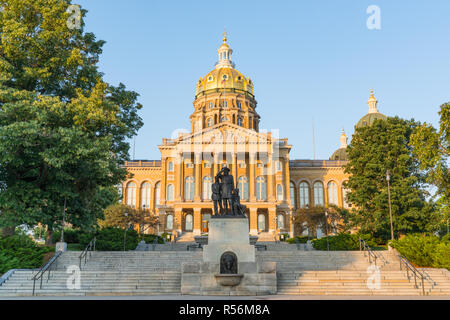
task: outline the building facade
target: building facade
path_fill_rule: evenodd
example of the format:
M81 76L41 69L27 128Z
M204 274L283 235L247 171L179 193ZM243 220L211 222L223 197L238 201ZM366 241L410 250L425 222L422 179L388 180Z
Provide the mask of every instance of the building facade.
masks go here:
M289 154L292 147L286 138L279 138L276 132L267 132L259 128L260 119L252 81L237 70L231 59L232 51L225 35L222 44L218 50L219 60L212 71L197 82L195 99L193 103L194 110L190 117L191 129L190 133L181 133L174 139L164 139L159 147L161 154L161 160L138 160L126 162L125 166L132 176L122 184L123 203L133 207L148 210L159 217L158 233L166 232L178 235L198 235L208 232L208 224L213 212L213 204L211 200L211 186L217 173L226 165L231 170L236 186L240 191L241 203L247 207L250 234L259 235L261 239L272 240L274 233L287 233L294 236L293 216L296 210L316 206L325 207L331 205L347 207L343 185L348 178L343 169L346 161L347 136L342 131L340 148L327 160L291 160ZM377 102L372 93L369 102L369 117L361 122L364 126L375 117Z

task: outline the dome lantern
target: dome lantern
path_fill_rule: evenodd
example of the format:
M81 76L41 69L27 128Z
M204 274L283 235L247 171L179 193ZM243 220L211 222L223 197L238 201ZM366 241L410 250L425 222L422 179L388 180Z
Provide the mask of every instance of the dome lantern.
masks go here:
M371 94L368 101L369 108L369 112L367 113L377 113L379 112L377 108L378 101L377 100L374 96L374 92L372 88L371 90Z
M217 52L218 52L219 60L216 64L216 68L218 68L229 67L234 68L234 64L231 60L231 56L233 52L231 48L227 43L227 34L228 33L224 32L223 36L223 43L219 48Z
M348 145L347 142L348 139L345 133L344 129L343 127L342 132L340 139L340 144L341 144L340 148L347 148Z

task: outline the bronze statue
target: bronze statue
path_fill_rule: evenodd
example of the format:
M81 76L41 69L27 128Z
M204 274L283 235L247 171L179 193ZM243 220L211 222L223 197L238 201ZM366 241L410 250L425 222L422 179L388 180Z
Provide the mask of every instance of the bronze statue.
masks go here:
M232 201L232 192L234 188L234 181L233 176L229 174L230 170L229 168L225 167L221 169L221 171L217 174L216 178L219 177L221 181L221 194L223 209L223 214L228 215L233 214L232 212L233 208ZM230 212L229 214L228 207L230 207Z
M232 193L233 214L233 215L238 216L244 216L245 218L245 214L246 206L241 204L240 201L239 189L235 188Z
M222 199L221 192L221 184L219 181L219 176L215 176L215 183L213 183L211 188L212 190L212 198L214 205L214 213L216 216L223 213ZM220 212L219 210L220 207Z

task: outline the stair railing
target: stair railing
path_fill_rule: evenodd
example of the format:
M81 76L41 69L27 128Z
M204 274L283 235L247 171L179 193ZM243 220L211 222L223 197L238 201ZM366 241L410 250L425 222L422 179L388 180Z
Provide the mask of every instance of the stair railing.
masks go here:
M364 251L364 256L366 256L366 252L367 252L369 260L369 261L372 265L372 260L373 260L375 265L377 265L377 259L379 259L379 257L377 255L370 247L366 242L366 241L360 238L359 237L360 251Z
M89 252L89 258L91 257L92 253L92 251L95 251L96 239L96 237L94 237L89 243L80 255L79 258L79 267L81 271L81 265L83 257L84 259L84 264L86 264L88 255Z
M31 280L33 280L33 287L32 294L34 297L35 293L35 284L37 280L40 280L40 289L42 289L42 283L45 272L49 271L48 272L47 277L47 282L49 281L51 273L51 268L55 262L55 270L57 267L57 262L58 258L62 255L62 251L59 251L55 253L55 254L47 263L43 265L37 273L33 276Z
M431 285L430 290L429 288L428 293L433 289L436 284L437 283L433 281L429 275L426 275L422 272L412 265L408 259L402 255L398 255L400 262L400 270L403 270L402 267L403 264L407 272L407 276L409 281L411 281L411 277L413 276L414 278L414 282L415 288L419 289L418 282L419 280L420 285L422 288L422 295L426 295L425 290L425 280L429 282Z

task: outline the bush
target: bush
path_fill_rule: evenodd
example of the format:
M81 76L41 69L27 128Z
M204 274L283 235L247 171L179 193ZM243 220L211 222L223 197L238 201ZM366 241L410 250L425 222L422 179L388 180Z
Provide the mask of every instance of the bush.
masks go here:
M329 249L331 251L351 251L360 250L360 246L359 239L361 238L366 241L367 244L372 248L376 246L375 240L371 239L369 235L352 234L342 233L336 234L338 235L328 237ZM324 238L312 240L313 247L317 250L322 250L327 251L327 239L325 236Z
M64 241L67 243L79 243L80 241L80 236L86 232L79 230L69 228L65 228L64 231ZM54 231L52 235L52 239L54 243L59 242L61 237L61 231Z
M124 244L124 229L116 227L107 227L99 230L95 233L84 233L79 236L80 244L83 249L87 246L94 236L96 237L96 250L101 251L122 251ZM133 230L127 230L126 237L126 250L132 250L136 249L137 245L140 240L137 232Z
M37 268L42 266L45 254L54 251L53 247L38 246L31 238L25 235L15 235L0 239L0 275L11 269L22 269Z
M309 236L296 236L295 238L291 238L286 240L286 242L292 244L299 243L306 244L309 238L307 237ZM297 240L299 242L296 242L296 238Z
M165 243L164 242L163 238L157 235L145 234L144 235L144 239L147 244L151 244L153 243L155 239L157 239L157 243L161 244Z
M414 235L408 235L399 240L395 240L390 244L409 260L416 265L420 267L427 267L446 268L450 270L450 241L444 236L441 240L438 236L432 235L427 235L418 234Z

